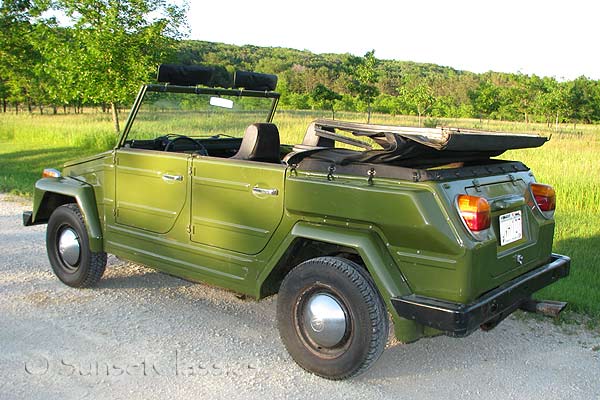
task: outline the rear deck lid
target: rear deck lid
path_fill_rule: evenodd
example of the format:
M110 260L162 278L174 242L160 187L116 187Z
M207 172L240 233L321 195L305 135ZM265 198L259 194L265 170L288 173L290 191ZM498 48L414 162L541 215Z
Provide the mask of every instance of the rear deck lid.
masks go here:
M531 199L528 175L520 174L520 176L511 175L497 178L494 182L488 182L484 184L465 187L465 192L470 195L484 197L490 205L491 215L491 229L496 242L494 258L488 257L485 269L488 273L487 278L494 282L493 287L504 276L516 272L520 273L535 267L548 260L551 249L553 224L535 214L531 206Z

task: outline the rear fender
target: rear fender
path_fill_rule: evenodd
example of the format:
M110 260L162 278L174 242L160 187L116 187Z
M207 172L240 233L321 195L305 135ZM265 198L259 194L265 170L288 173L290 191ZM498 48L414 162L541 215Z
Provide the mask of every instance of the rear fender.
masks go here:
M293 227L288 241L301 238L337 245L355 250L359 254L376 285L392 317L397 339L403 342L410 342L418 339L423 335L422 326L412 321L400 317L393 307L390 299L400 293L408 294L412 293L400 270L391 257L386 247L376 233L368 231L352 230L345 227L318 225L303 222L299 222ZM263 275L259 278L261 285L266 278L267 271L263 271Z
M58 178L43 178L37 181L35 185L33 207L31 223L34 225L47 223L53 211L58 207L64 204L71 203L77 203L85 219L87 232L90 242L91 251L98 252L103 250L103 244L102 231L93 188L92 186L88 184L69 177L60 177Z

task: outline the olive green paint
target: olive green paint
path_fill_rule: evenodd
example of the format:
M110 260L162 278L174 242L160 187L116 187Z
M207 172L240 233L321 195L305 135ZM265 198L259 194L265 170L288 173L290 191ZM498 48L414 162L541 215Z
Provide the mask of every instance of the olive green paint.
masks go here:
M93 251L102 250L186 279L217 285L260 299L265 284L275 268L291 268L280 262L297 240L308 240L337 246L360 256L385 301L394 321L396 338L406 343L438 332L397 316L390 298L413 293L466 304L492 288L546 262L551 251L554 222L543 217L532 200L528 185L535 180L528 172L442 182L414 182L376 177L371 183L366 176L336 176L288 168L282 165L196 155L119 147L112 151L65 165L64 178L43 179L37 182L34 198L34 223L40 210L47 210L50 193L73 197L84 213ZM457 195L465 192L485 196L491 202L494 225L483 237L476 238L466 229L455 205ZM498 215L514 210L522 210L524 225L523 239L506 246L498 247ZM523 255L523 266L516 262L516 253Z
M527 185L532 179L527 173L520 177L521 183L506 185L509 176L489 178L483 187L492 202L525 191L523 201L513 201L504 207L523 209L528 222L524 240L500 252L493 232L484 242L474 239L462 225L453 203L456 194L470 189L471 181L454 181L445 185L380 179L370 185L364 177L338 176L330 181L326 175L288 170L283 166L183 154L166 154L155 151L123 148L80 164L72 164L64 170L76 178L40 180L43 190L73 195L85 211L87 220L104 214L103 231L90 237L103 238L106 251L191 280L207 282L260 298L262 285L294 240L301 238L339 245L357 251L371 274L393 317L396 337L403 342L413 341L424 335L438 334L397 315L390 303L390 297L413 293L458 302L468 302L495 286L543 263L550 253L553 224L527 205ZM512 248L519 250L529 262L522 266L514 265ZM258 195L251 190L255 187L275 189L278 195ZM92 189L102 188L102 201L95 202ZM160 174L181 175L181 180L165 181ZM94 214L94 204L103 211ZM212 234L203 235L204 228Z
M58 178L44 178L37 181L35 185L32 223L38 223L42 213L49 216L53 210L48 209L49 202L45 202L51 194L57 194L73 198L80 208L85 219L87 231L89 237L91 250L97 252L102 250L103 246L102 240L103 236L93 189L89 184L69 177L62 177ZM47 220L42 221L47 223Z

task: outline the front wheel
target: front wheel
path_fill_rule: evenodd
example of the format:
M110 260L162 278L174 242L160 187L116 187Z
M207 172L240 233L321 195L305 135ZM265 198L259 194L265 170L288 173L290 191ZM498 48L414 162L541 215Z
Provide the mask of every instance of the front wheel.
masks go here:
M349 378L365 371L377 360L384 350L388 333L388 319L384 303L367 271L359 265L346 259L333 257L321 257L306 261L293 269L283 281L279 292L277 310L278 326L283 343L294 360L304 369L327 379L338 380Z
M99 281L103 274L107 263L107 255L103 252L92 252L89 246L89 238L82 213L76 204L67 204L56 208L50 217L47 228L46 243L49 260L55 275L64 283L69 286L82 288L94 286Z

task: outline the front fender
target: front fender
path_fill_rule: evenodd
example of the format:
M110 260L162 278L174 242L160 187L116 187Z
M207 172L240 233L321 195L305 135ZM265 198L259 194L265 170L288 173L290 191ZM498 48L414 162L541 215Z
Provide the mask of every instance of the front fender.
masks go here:
M391 303L391 298L401 294L408 295L412 292L400 270L391 257L385 245L374 231L352 230L345 227L316 224L305 222L299 222L292 228L289 239L291 243L296 238L308 239L355 249L362 259L383 298L387 308L393 319L396 337L403 342L410 342L416 340L422 336L422 326L412 321L399 317Z
M103 250L103 242L102 231L93 187L88 184L69 177L61 177L57 178L42 178L35 183L35 186L31 224L40 224L47 223L50 216L56 208L73 200L77 203L84 217L92 251L98 252Z

